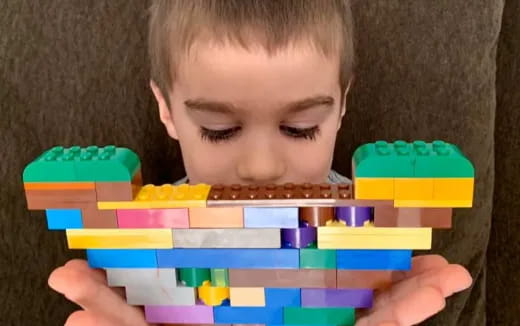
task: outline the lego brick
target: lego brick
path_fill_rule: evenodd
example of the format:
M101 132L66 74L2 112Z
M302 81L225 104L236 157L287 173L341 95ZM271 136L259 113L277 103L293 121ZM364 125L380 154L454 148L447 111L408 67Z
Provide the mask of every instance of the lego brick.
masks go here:
M231 287L254 287L277 288L336 288L336 271L329 269L229 269L229 279Z
M312 248L307 248L303 249L300 249L300 269L336 269L336 251L332 250Z
M118 224L116 212L115 210L99 210L96 204L92 203L82 208L82 216L84 228L118 228Z
M370 288L371 289L380 289L388 287L392 284L393 276L394 272L390 270L337 270L337 288L362 289Z
M173 287L177 286L176 270L172 268L106 268L107 284L112 287L133 286L139 287L156 286Z
M220 269L212 269L210 270L211 278L211 283L215 286L225 287L229 287L229 280L228 269L224 269L218 268Z
M365 222L373 220L373 213L371 207L360 207L351 206L347 207L335 207L335 214L337 219L345 222L347 226L351 226L355 227L364 226Z
M433 199L434 185L434 178L394 178L394 200L429 200Z
M413 207L434 208L468 208L473 206L473 200L394 200L394 207Z
M316 227L325 225L328 220L333 220L335 216L334 207L319 207L314 206L310 207L299 207L299 217L300 221L305 221L310 226Z
M24 183L24 189L27 190L84 190L95 189L95 182L30 182L28 183Z
M431 249L432 232L432 228L386 228L364 227L355 228L351 227L331 227L327 226L318 228L318 248L321 249Z
M175 306L153 305L145 305L144 309L146 321L150 323L168 323L191 324L214 324L213 311L213 307L201 305L185 306Z
M197 287L202 286L205 281L211 281L210 271L209 269L201 268L179 268L178 271L179 280L183 285L191 287Z
M120 209L116 210L117 220L119 228L177 228L175 229L184 228L189 228L189 217L187 208L174 208L172 209Z
M230 305L236 307L240 306L247 307L247 306L252 307L262 307L266 306L265 290L261 287L230 287Z
M243 207L216 207L198 208L194 207L189 209L189 222L190 228L243 228L244 226Z
M287 248L305 248L311 245L316 244L317 238L317 229L314 227L306 226L307 222L300 222L300 227L296 228L285 229L281 229L282 247Z
M129 201L133 200L134 196L139 188L135 185L128 181L124 182L96 182L95 185L96 193L97 197L97 201Z
M158 285L150 285L142 286L130 285L125 287L126 299L127 303L131 305L136 305L140 306L145 305L168 305L191 306L195 305L196 299L196 289L188 287L177 287L174 285L170 286Z
M284 310L284 324L289 325L336 325L353 326L355 322L355 315L354 308L336 307L323 308L303 307L286 307Z
M452 222L452 208L407 208L405 207L397 208L390 206L380 206L374 208L374 225L377 227L420 227L443 228L451 228Z
M414 177L454 178L474 178L474 168L470 161L465 157L457 146L440 140L436 140L431 143L427 143L420 141L414 141L413 146L416 154L415 160Z
M299 223L298 212L298 207L244 207L244 228L297 228Z
M38 210L62 208L80 208L85 207L87 204L96 202L96 194L94 189L73 189L69 190L28 190L25 192L26 196L27 204L29 210Z
M68 245L70 249L85 249L89 248L102 249L123 249L127 248L132 249L173 248L172 229L68 229L66 233Z
M214 307L214 318L215 324L225 323L229 323L233 324L242 323L279 324L283 324L283 307L240 307L220 306L218 307Z
M152 249L87 249L86 252L89 265L93 268L158 268L156 253L156 250Z
M379 141L362 145L356 149L353 155L352 162L355 172L353 175L355 179L360 178L387 178L414 177L414 152L411 144L401 140L390 143L383 141Z
M173 267L178 268L183 267L206 268L276 268L282 269L285 268L299 268L299 254L297 250L289 249L157 249L157 256L159 267Z
M433 200L463 200L472 201L474 192L474 178L438 178L434 180L433 189Z
M59 230L72 229L83 228L82 215L80 209L47 209L46 213L48 228L50 230Z
M376 199L385 200L390 200L394 199L394 178L366 178L356 177L355 180L354 190L356 199L363 199L372 200Z
M362 270L410 270L411 266L412 252L411 250L392 250L387 249L383 250L336 250L336 257L337 269Z
M280 229L173 229L173 237L175 244L175 248L280 248L281 244L280 237Z
M198 294L199 299L205 304L209 306L218 306L223 304L224 300L229 300L230 296L230 289L227 287L216 287L212 286L211 282L205 281L202 286L197 288Z
M206 199L211 186L204 184L192 185L184 184L176 186L167 184L160 186L149 184L142 187L136 196L133 201L104 201L98 202L98 209L141 209L164 208L206 207Z
M265 288L265 306L272 307L276 307L301 306L301 288Z
M371 308L373 303L373 289L301 289L301 307L342 307L365 308Z
M33 182L72 182L77 180L74 162L77 147L73 147L74 150L66 149L62 146L56 146L46 151L25 167L23 174L23 179L24 183Z

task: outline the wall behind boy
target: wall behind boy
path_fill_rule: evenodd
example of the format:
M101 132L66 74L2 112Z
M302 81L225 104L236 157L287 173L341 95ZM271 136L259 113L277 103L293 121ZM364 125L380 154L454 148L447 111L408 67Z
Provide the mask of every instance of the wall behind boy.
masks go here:
M183 171L177 145L169 141L156 116L155 105L148 87L148 67L146 61L146 2L118 0L92 2L4 0L0 5L0 146L3 156L0 172L2 183L0 199L0 325L50 325L62 323L75 307L47 288L46 279L53 268L82 253L66 250L63 233L47 232L43 214L26 212L20 178L23 167L44 149L57 144L82 145L114 143L135 149L143 160L145 181L155 183L172 181L181 176ZM348 173L352 151L358 144L379 139L423 139L442 138L459 144L475 163L478 175L476 208L457 214L453 231L440 231L435 236L435 251L467 266L477 280L474 289L450 300L447 310L434 319L445 325L483 325L485 310L482 299L485 290L485 256L492 204L493 174L493 134L495 130L495 86L496 52L504 1L469 2L462 0L427 1L380 0L376 1L356 1L353 8L356 22L359 64L356 81L349 99L349 112L339 138L334 165L340 172ZM493 296L501 295L495 288L507 275L493 277L487 286ZM510 301L500 309L513 311L520 301ZM505 246L501 250L513 257L513 247ZM498 147L505 152L513 152L512 146ZM498 61L511 66L512 58ZM513 78L501 78L504 83L513 83ZM499 125L496 132L511 132ZM503 159L502 153L496 152L498 162ZM498 123L507 124L507 119L497 119ZM517 228L509 232L519 232L520 225L513 224ZM501 200L502 205L512 205L509 201ZM511 180L516 174L499 180Z

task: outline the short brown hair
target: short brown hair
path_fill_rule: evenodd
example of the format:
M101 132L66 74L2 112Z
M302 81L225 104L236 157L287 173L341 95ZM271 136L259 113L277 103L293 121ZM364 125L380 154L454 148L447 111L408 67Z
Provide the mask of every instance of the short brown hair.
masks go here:
M354 62L353 29L352 18L349 0L155 0L150 7L149 34L149 43L148 47L151 64L151 79L155 82L168 103L168 95L176 76L176 68L182 56L188 54L192 44L198 38L206 37L218 42L229 41L246 48L254 43L259 43L271 54L295 41L309 41L318 50L327 55L335 55L339 50L340 60L340 85L343 93L351 79Z

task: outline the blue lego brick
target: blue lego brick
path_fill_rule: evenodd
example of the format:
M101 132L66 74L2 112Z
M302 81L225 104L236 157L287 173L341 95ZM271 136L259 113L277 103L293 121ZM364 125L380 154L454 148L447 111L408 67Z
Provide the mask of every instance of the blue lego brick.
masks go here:
M265 288L265 303L266 307L273 307L296 306L301 306L301 288Z
M298 228L298 207L244 207L244 228Z
M282 269L299 269L299 251L292 249L185 249L157 249L157 254L158 266L162 268L237 268Z
M48 227L49 230L59 230L74 229L83 228L81 209L47 209L46 212Z
M156 249L87 249L86 252L89 265L94 268L158 268L156 253Z
M214 308L214 324L232 324L245 323L262 324L283 324L283 307L237 307L219 306Z
M337 250L336 257L337 269L366 270L410 270L411 266L412 250Z

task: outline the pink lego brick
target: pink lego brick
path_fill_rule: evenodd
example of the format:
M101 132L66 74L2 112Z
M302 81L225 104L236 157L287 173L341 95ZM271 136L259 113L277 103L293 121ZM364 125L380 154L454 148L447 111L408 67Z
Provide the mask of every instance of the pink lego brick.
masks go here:
M201 305L187 306L178 306L156 305L145 305L145 314L147 322L154 323L166 323L189 324L214 324L213 311L213 307L200 304Z
M119 228L189 228L189 216L187 208L181 208L179 209L119 209L116 211Z

